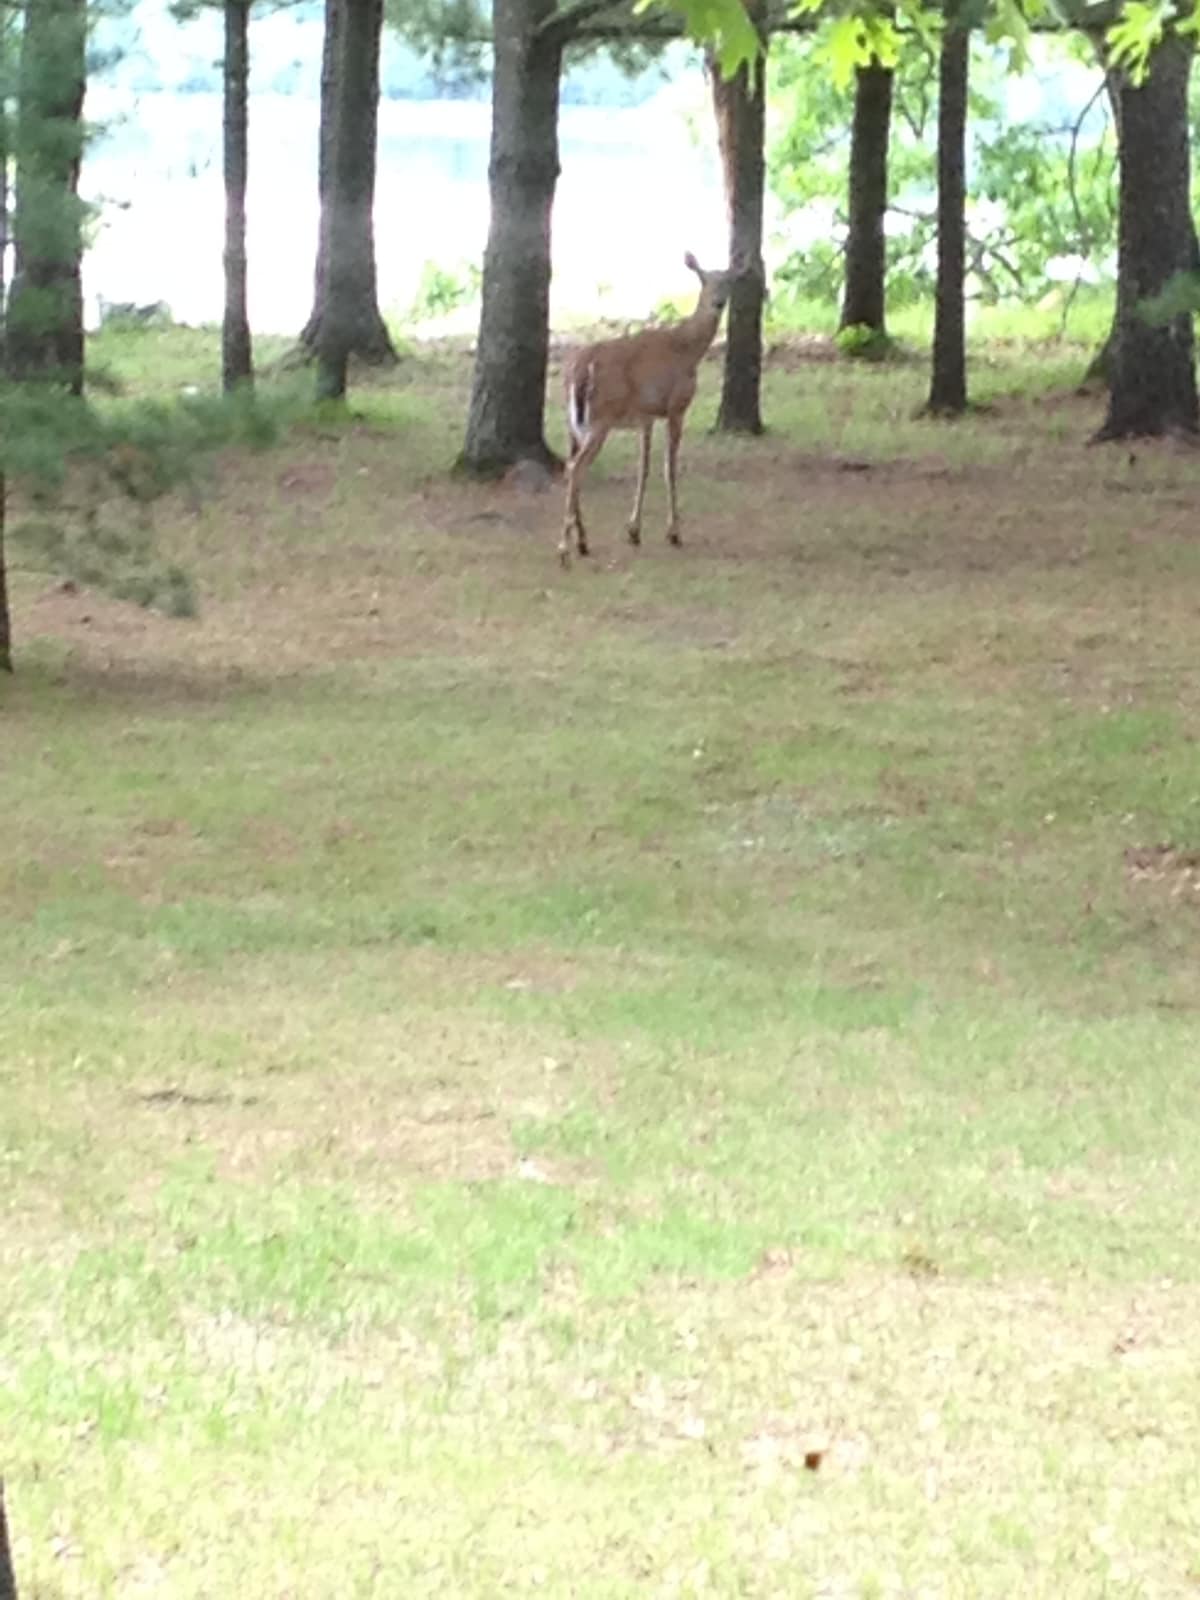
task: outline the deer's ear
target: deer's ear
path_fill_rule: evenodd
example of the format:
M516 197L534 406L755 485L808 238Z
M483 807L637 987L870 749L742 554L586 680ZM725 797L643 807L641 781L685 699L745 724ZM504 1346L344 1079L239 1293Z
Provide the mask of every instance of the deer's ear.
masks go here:
M703 279L703 271L693 253L689 251L684 255L684 263L688 268Z

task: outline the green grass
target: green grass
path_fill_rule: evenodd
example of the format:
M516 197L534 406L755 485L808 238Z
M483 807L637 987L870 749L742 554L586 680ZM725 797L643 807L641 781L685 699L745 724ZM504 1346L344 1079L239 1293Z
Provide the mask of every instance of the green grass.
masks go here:
M559 500L449 480L468 372L453 356L412 356L394 383L364 389L355 426L298 423L272 451L227 451L203 492L159 513L165 554L190 568L203 599L198 620L175 623L94 595L57 593L16 548L17 677L0 687L7 814L0 866L0 1169L3 1173L0 1435L22 1597L420 1595L1187 1596L1200 1579L1194 1366L1200 1356L1195 958L1200 780L1194 662L1196 462L1168 447L1112 456L1082 449L1095 408L1045 387L1082 346L989 349L988 408L951 427L915 422L923 369L809 362L771 367L764 441L711 438L716 371L706 370L684 453L685 550L622 546L633 452L615 438L587 484L596 558L562 574L554 556ZM177 384L212 358L212 344L171 348Z
M1082 346L1089 354L1102 344L1110 329L1113 312L1112 291L1083 287L1074 295L1056 288L1041 306L1011 302L996 304L969 303L967 317L968 342L977 358L1001 357L1017 346L1025 356L1040 347L1062 344ZM769 334L833 334L838 324L838 308L835 301L800 299L786 295L767 303ZM891 307L888 313L888 330L901 345L923 352L931 345L934 319L932 301Z

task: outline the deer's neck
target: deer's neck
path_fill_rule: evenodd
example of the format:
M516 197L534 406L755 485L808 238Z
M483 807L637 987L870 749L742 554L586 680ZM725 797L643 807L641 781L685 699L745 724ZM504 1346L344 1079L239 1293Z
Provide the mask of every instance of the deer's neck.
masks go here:
M707 302L707 296L703 295L692 314L677 325L677 331L682 341L698 361L711 345L716 335L722 313Z

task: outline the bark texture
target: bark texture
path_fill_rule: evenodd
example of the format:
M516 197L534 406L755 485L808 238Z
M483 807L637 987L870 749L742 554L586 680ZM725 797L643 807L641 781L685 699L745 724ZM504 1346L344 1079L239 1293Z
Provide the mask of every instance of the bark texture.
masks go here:
M8 596L5 545L5 533L7 502L7 484L4 475L0 473L0 670L11 673L13 669L11 645L11 620ZM3 1575L0 1571L0 1600L4 1600Z
M839 327L864 326L885 335L886 247L884 224L888 201L888 161L894 70L874 63L857 69L850 155L848 227L845 255L845 280Z
M12 673L11 620L8 592L5 540L7 509L7 482L4 475L0 473L0 670ZM9 205L8 152L4 120L0 117L0 312L5 308L7 285L3 279L7 258ZM0 1555L4 1560L8 1559L6 1530L3 1525L3 1485L0 1479L0 1538L4 1547ZM6 376L7 355L5 346L0 341L0 376ZM4 1572L0 1565L0 1600L9 1600L3 1588Z
M379 87L379 60L384 0L327 0L321 83L321 127L318 160L320 215L313 309L300 337L300 344L319 357L348 339L348 354L375 364L395 362L397 357L378 305L373 215L376 173ZM340 299L335 305L335 278Z
M556 0L495 0L492 132L489 168L490 224L484 264L481 314L465 440L458 468L478 477L497 476L522 459L559 466L544 437L545 393L549 345L549 296L551 276L551 217L559 170L558 113L563 44L559 33L548 25Z
M1196 257L1195 231L1191 214L1188 91L1193 54L1192 41L1171 30L1151 54L1146 78L1137 89L1125 79L1118 84L1119 186L1117 310L1109 358L1109 407L1099 440L1158 435L1172 431L1195 433L1200 425L1194 362L1193 315L1183 310L1165 322L1151 321L1145 314L1145 301L1160 294L1177 274L1194 268Z
M963 21L958 5L947 9L939 66L938 150L937 155L938 192L937 203L938 242L933 359L928 411L934 415L956 415L964 412L967 402L965 346L965 146L968 90L970 33Z
M730 237L729 261L741 269L733 284L729 305L723 378L716 430L756 435L764 432L761 412L762 338L765 280L762 253L765 176L765 88L766 60L765 47L755 62L742 66L732 78L723 78L715 61L710 58L709 71L722 167Z
M222 338L222 382L225 393L253 380L252 347L247 304L246 198L248 166L249 20L250 0L224 0L225 49L224 62L224 175L226 199L224 264L225 292Z
M0 1481L0 1600L17 1600L16 1582L11 1553L11 1546L8 1528L3 1479Z

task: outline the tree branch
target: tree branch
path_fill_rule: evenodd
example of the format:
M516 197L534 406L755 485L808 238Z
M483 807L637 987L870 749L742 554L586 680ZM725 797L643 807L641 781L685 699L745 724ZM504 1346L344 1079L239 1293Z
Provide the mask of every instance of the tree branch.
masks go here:
M567 4L547 17L536 30L539 37L554 37L564 44L575 39L602 40L630 39L666 42L688 36L685 23L679 13L658 7L655 12L635 16L630 0L570 0ZM815 31L818 19L812 14L793 16L785 5L763 17L761 31L765 34L804 34Z
M585 25L593 18L620 7L624 0L569 0L568 4L552 13L543 20L535 31L538 36L555 38L564 43L579 34Z

